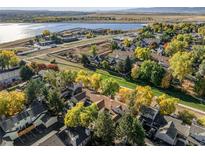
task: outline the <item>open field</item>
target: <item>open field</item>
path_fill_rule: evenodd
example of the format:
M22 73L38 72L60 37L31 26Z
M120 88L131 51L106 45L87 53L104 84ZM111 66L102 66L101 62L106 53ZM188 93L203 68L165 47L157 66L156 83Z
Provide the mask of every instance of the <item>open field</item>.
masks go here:
M201 22L205 21L205 15L195 14L158 14L152 13L154 14L138 13L93 13L95 14L90 14L85 16L96 17L108 17L116 19L108 22L136 22L141 23L158 22Z

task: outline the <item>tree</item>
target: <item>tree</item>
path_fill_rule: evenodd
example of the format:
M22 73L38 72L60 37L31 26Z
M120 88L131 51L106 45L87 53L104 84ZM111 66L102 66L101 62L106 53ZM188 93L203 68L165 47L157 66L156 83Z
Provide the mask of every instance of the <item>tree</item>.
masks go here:
M132 67L132 62L129 56L127 56L127 58L125 60L124 68L125 72L129 74L130 76Z
M81 63L85 66L88 66L86 65L90 64L90 62L87 56L88 55L83 54L81 59Z
M178 34L176 39L179 41L183 41L188 43L189 45L191 43L193 39L192 35L188 34Z
M48 101L47 99L48 105L49 107L52 112L56 115L60 112L62 111L63 107L64 106L60 96L60 92L59 92L56 90L50 90L48 96Z
M142 63L138 74L139 74L139 78L142 80L148 81L152 82L155 86L159 86L161 83L161 81L165 73L165 71L163 67L159 64L153 61L147 60Z
M126 47L130 47L132 42L131 43L131 39L130 41L127 37L126 39L124 39L123 43Z
M51 32L48 30L44 30L42 33L43 36L47 36L51 35Z
M194 89L196 93L200 96L205 96L205 78L201 78L199 79L195 82Z
M186 110L185 110L181 112L178 112L178 116L180 120L181 119L183 122L184 123L190 125L192 124L192 120L197 117L192 113Z
M91 87L96 91L98 91L99 87L100 89L100 85L102 78L103 77L99 74L95 73L91 75L90 80Z
M129 97L129 96L132 92L133 91L127 88L120 88L118 94L119 98L119 102L120 101L124 103L126 102Z
M178 41L177 39L173 39L170 43L168 43L165 49L165 53L168 55L172 55L176 53L177 52L182 52L186 51L187 46L188 48L188 43L185 41Z
M118 48L118 46L117 42L113 41L111 43L111 50L113 51Z
M75 80L77 82L78 82L82 83L84 87L89 87L90 83L89 76L88 72L81 70L77 73L77 76Z
M24 92L13 91L9 92L5 91L1 91L0 94L0 116L4 115L7 116L12 116L22 111L26 103L26 97Z
M204 59L200 65L199 64L199 68L197 74L198 75L204 77L205 75L205 61Z
M110 65L109 65L108 61L104 60L101 62L102 67L105 69L110 69Z
M94 103L91 105L87 107L85 107L83 102L80 102L76 104L76 106L69 110L68 110L64 120L65 125L68 127L76 127L78 126L87 127L85 128L90 127L97 118L98 114L98 108L96 104Z
M27 65L26 66L22 66L20 70L20 76L23 81L25 81L30 80L33 75L35 74L32 68Z
M201 45L193 45L192 48L193 57L195 62L197 63L201 63L205 58L205 46Z
M177 53L173 55L169 61L170 65L169 67L172 72L172 75L181 81L184 77L192 72L192 55L191 53L183 52L177 52Z
M101 144L106 145L112 145L112 144L114 140L115 134L115 130L113 121L111 117L111 116L108 111L102 111L104 112L99 112L98 117L95 123L94 130L94 135L97 139L98 140L99 140Z
M160 113L164 115L169 115L175 112L176 110L176 104L180 103L179 102L179 100L175 98L171 98L164 94L160 96L159 96L157 100L160 108Z
M27 101L28 103L32 103L40 97L42 96L42 89L44 88L44 84L41 80L37 79L33 80L30 80L25 89L25 92L27 97Z
M168 73L165 73L164 77L162 79L161 83L161 87L167 89L165 88L169 88L171 84L172 77L171 73L167 72Z
M102 80L101 85L101 87L100 85L103 94L109 96L113 97L116 93L117 91L118 93L119 88L119 84L114 80L110 78L111 79L106 79Z
M44 80L50 84L53 88L59 88L60 86L59 80L59 76L57 72L50 70L46 72L44 76Z
M97 46L96 45L92 45L90 51L90 52L94 58L97 54Z
M151 87L147 86L137 86L136 89L136 110L139 110L142 105L150 106L152 102L154 96L152 91Z
M200 117L197 121L198 124L202 126L205 126L205 117L203 116L204 117Z
M123 61L119 61L116 66L116 70L121 73L124 73L125 71L125 66Z
M204 36L205 36L205 26L198 28L198 33Z
M151 50L148 48L144 48L138 47L135 49L135 53L134 53L136 58L140 59L141 60L146 60L150 59L151 55Z
M151 79L150 79L152 83L156 86L159 86L161 83L161 81L165 73L165 72L164 68L160 65L161 64L155 63L152 68L151 77Z
M81 102L79 103L77 103L75 107L74 107L70 110L68 110L66 116L65 114L64 123L67 127L75 127L79 126L80 122L80 118L78 117L80 117L80 113L83 109L84 108L84 104Z
M139 66L135 65L134 66L131 71L131 75L132 79L136 80L139 76Z
M124 114L120 120L119 124L116 129L116 134L118 139L119 138L121 140L124 138L126 138L128 144L133 145L137 144L138 145L144 145L145 133L143 128L138 121L136 117L135 119L132 115L128 114Z
M67 71L61 71L59 74L61 87L65 87L71 85L74 81L75 83L75 80L77 76L77 72L73 71L69 71L71 70Z
M0 66L3 71L5 68L8 68L8 70L11 65L12 67L18 65L20 60L19 59L16 55L14 51L8 50L4 50L0 51Z

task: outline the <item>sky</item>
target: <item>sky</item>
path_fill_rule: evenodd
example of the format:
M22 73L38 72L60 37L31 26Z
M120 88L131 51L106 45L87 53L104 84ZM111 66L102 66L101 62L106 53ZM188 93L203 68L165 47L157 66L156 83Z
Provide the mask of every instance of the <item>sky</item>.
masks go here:
M125 10L130 8L132 7L0 7L0 10L42 10L57 11L87 11L85 12L89 11L87 12L92 11L108 11L121 10Z
M205 6L205 1L203 0L0 0L0 6L3 7L101 7L99 8L106 7L197 7L195 6L201 7Z

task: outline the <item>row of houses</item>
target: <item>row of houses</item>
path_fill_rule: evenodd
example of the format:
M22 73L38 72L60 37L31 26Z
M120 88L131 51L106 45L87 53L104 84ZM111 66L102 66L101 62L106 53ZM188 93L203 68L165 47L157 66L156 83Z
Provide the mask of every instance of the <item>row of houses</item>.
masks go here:
M159 110L160 109L144 106L140 109L140 112L139 119L143 126L147 134L147 136L160 145L176 145L180 146L187 145L204 145L205 143L205 128L202 127L198 125L194 122L193 121L191 125L188 125L184 124L181 120L174 116L164 116L160 115Z

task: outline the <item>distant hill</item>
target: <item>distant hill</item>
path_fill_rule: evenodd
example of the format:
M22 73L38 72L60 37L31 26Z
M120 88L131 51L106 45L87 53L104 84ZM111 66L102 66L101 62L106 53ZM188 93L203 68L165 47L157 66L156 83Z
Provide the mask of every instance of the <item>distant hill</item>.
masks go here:
M152 7L150 8L133 8L121 11L121 12L126 13L126 12L129 13L178 13L182 14L186 13L195 14L205 14L205 7Z

